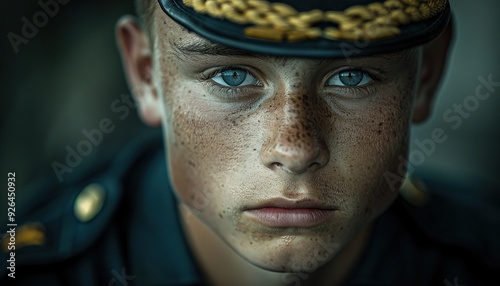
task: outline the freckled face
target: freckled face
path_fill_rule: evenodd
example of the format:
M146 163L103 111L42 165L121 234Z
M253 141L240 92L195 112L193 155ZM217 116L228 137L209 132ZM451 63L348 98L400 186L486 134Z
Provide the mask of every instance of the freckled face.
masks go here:
M399 155L406 156L409 124L414 97L420 55L414 51L362 58L320 60L222 55L188 54L176 48L206 43L204 39L186 31L159 12L156 16L156 27L154 79L161 101L162 116L171 182L180 201L241 256L258 266L275 271L313 271L334 257L352 238L390 205L398 194L388 186L384 176L386 172L397 173ZM276 198L293 206L297 202L305 203L299 214L282 216L293 222L278 220L273 208L256 220L251 211L273 203ZM304 226L295 222L305 220ZM314 213L315 209L328 210Z

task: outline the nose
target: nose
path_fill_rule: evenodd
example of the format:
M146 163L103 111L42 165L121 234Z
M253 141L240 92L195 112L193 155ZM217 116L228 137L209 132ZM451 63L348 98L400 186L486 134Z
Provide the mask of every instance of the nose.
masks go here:
M301 174L310 171L316 170L326 165L329 160L329 152L321 135L321 121L314 117L313 109L306 95L301 96L288 98L280 115L275 119L279 122L270 125L275 127L270 132L269 140L264 145L261 152L261 160L264 165L271 169L282 169L287 172L293 174Z

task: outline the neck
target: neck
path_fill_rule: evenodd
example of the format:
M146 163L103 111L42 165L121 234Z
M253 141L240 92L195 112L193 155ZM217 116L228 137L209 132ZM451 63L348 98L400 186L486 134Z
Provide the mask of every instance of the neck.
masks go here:
M310 285L341 285L346 282L368 243L372 228L371 224L358 233L334 258L312 273L281 273L265 270L254 265L244 259L234 251L201 221L185 207L181 205L179 209L188 243L209 285L217 286L222 285L241 285L245 286L256 285L290 285L290 283L299 284L303 286Z

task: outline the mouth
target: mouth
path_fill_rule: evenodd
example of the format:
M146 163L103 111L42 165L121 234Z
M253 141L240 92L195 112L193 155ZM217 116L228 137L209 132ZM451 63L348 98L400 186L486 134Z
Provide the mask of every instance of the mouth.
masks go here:
M243 213L255 221L268 227L281 228L305 228L317 226L327 221L332 216L336 209L332 207L312 201L292 201L281 199L273 199L257 206L245 209Z

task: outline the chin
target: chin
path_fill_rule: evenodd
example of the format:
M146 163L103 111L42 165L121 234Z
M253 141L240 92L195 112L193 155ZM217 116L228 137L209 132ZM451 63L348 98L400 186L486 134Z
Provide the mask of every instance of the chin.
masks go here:
M283 273L312 273L324 265L332 259L335 254L332 254L332 257L324 257L320 255L312 255L300 257L289 259L275 258L272 262L268 261L249 261L254 265L262 269L269 271Z
M285 235L283 236L278 236L270 240L263 242L254 242L247 247L238 249L234 249L239 255L252 264L263 269L274 272L301 273L312 273L332 259L341 250L341 245L337 243L329 236L319 236Z

